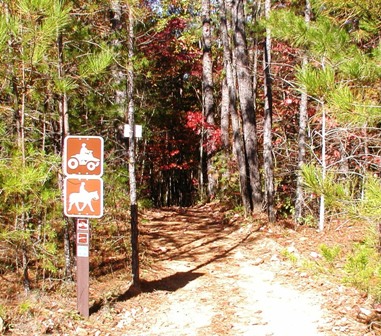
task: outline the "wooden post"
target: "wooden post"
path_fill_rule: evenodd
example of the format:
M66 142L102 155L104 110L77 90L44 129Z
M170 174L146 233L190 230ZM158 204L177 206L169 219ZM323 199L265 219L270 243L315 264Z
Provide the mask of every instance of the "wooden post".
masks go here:
M89 238L90 240L89 219L77 219L76 241L77 245L77 308L79 312L83 317L88 318L89 316Z
M89 316L89 258L85 257L77 257L77 308L79 312L83 317L88 318Z

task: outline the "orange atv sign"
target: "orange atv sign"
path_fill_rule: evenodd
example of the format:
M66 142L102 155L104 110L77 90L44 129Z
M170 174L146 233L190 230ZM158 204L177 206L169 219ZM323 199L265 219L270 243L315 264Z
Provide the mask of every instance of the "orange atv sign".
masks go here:
M77 177L68 177L64 179L64 212L66 216L71 217L99 218L103 216L103 180L98 177L89 177L85 178Z
M95 136L66 136L64 144L64 162L63 164L64 174L69 176L73 175L80 176L103 176L103 138Z

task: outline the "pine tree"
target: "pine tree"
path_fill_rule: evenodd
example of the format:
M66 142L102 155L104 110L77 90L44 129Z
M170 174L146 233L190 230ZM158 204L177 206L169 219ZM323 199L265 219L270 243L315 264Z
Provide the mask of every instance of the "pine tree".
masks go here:
M254 106L254 98L247 45L245 23L245 13L243 1L239 0L233 2L232 14L233 26L235 66L237 72L238 94L241 111L245 148L245 155L247 166L251 192L252 210L255 212L262 212L262 197L261 182L259 168L258 143L256 124L256 118Z
M203 67L202 85L203 87L203 114L208 125L212 126L215 124L214 117L214 103L213 90L214 92L213 75L212 48L211 33L212 28L210 14L210 0L202 0L202 29ZM208 199L214 198L216 191L216 181L213 163L212 151L207 149L205 152L206 157L207 183L208 186L207 191ZM206 133L207 142L211 135L210 133L211 129L208 129L204 132ZM204 153L204 144L203 142L200 151Z
M273 14L280 25L276 31L277 37L291 42L294 46L304 49L310 60L310 64L298 69L296 73L296 84L299 90L308 93L320 113L318 119L321 129L319 133L319 140L313 149L321 170L319 182L314 186L321 185L313 191L320 197L319 229L324 230L325 216L328 199L330 205L332 197L335 193L332 188L327 188L327 177L345 162L350 162L351 157L342 157L337 161L332 161L332 155L327 151L336 145L338 136L340 132L339 124L343 125L347 130L349 125L362 121L360 115L369 117L372 110L370 103L366 102L367 96L373 91L363 87L356 86L355 82L361 83L364 77L373 82L377 77L376 72L371 70L374 59L364 54L351 40L348 32L332 24L333 21L329 18L321 15L308 26L302 19L287 11L279 11ZM346 153L341 144L337 153ZM360 113L356 111L360 105L365 109ZM316 148L320 148L320 153L316 152ZM310 191L312 184L310 179L309 185ZM282 30L281 26L289 28Z
M295 201L295 223L298 224L302 223L303 219L304 198L303 185L303 180L301 171L306 159L306 142L308 114L307 115L308 101L307 91L304 88L301 93L300 103L299 110L299 121L298 144L298 160L297 177L297 181ZM309 0L306 0L304 15L306 25L308 25L311 19L311 5ZM308 58L305 54L302 58L302 68L306 67L308 63Z
M128 161L130 194L130 204L131 226L131 238L132 260L132 268L133 286L140 288L140 268L139 261L138 216L135 163L136 161L135 154L136 156L135 143L135 99L134 95L135 91L135 75L133 65L134 51L135 35L134 31L135 27L135 20L133 10L133 6L130 2L128 9L128 56L127 81L127 91L128 107L127 118L130 128Z
M241 197L245 212L248 215L251 211L251 197L250 188L245 157L245 153L240 121L238 114L237 107L236 83L233 68L233 61L232 56L233 48L231 43L232 39L229 33L229 27L231 27L231 23L227 15L231 10L227 10L227 5L224 0L220 0L220 5L219 9L220 15L220 24L221 36L223 47L223 54L224 66L226 77L226 86L227 106L223 106L222 108L226 108L231 118L233 137L233 149L236 156L239 173L239 178Z
M272 89L271 64L271 30L269 26L266 30L265 42L263 49L263 59L264 81L264 94L265 98L264 107L264 127L263 143L264 149L263 154L264 158L265 186L267 209L268 218L270 222L275 222L276 219L274 205L274 169L273 158L272 135L273 104ZM270 15L271 5L270 0L265 0L265 18L268 19Z

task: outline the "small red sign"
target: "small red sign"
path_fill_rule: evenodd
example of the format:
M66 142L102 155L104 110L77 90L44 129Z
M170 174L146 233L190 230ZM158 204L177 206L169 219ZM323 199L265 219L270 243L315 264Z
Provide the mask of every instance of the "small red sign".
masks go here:
M89 243L89 234L87 233L77 233L77 244L88 245Z
M88 231L89 229L89 220L84 218L79 218L81 219L77 219L77 231Z

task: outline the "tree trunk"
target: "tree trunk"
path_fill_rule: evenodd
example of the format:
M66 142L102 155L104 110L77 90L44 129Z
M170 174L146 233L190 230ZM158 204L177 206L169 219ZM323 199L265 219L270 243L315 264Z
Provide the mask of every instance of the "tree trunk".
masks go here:
M67 218L65 219L64 234L64 256L65 262L64 279L65 281L69 281L73 280L72 269L72 255L71 251L72 251L70 238L72 229L70 223L72 224L72 222Z
M327 167L326 164L326 108L324 103L322 103L322 134L321 132L322 140L321 162L322 168L322 190L324 185L325 180ZM325 222L325 200L324 189L320 197L319 221L319 231L323 231L324 230Z
M129 174L130 196L131 229L132 266L132 283L135 288L140 288L139 261L139 241L138 218L137 196L135 166L135 123L134 90L134 71L133 67L134 47L134 23L133 10L130 5L128 9L128 56L127 79L128 116L127 116L130 127L129 146Z
M60 122L61 144L61 150L63 154L63 146L65 137L70 134L69 129L69 122L68 105L67 96L66 92L61 95L59 101ZM58 74L59 78L63 78L65 75L63 67L65 62L64 53L63 42L63 38L62 34L60 34L57 41L58 49Z
M213 79L213 65L211 51L211 30L210 7L210 0L202 0L202 36L203 58L203 75L202 79L203 97L203 114L208 125L214 125L214 109L213 86L214 88ZM212 131L209 127L206 131L206 140L207 142L205 160L206 158L207 182L207 190L208 200L214 197L216 190L216 186L217 182L215 176L214 168L212 160L212 154L210 150L208 150L209 146L210 136Z
M232 14L234 25L233 27L234 35L235 56L238 82L238 90L243 126L244 139L246 159L248 166L248 172L251 190L252 206L252 210L256 213L262 211L262 196L259 166L258 149L254 103L254 99L247 47L245 29L245 18L243 0L233 1Z
M263 62L264 72L264 93L265 97L264 112L264 160L265 182L267 209L268 218L270 222L275 222L274 195L274 173L272 139L272 98L271 67L271 32L268 27L266 30L266 38L264 48L264 58ZM267 20L269 17L271 4L270 0L265 0L265 15Z
M21 152L22 160L22 164L24 168L26 164L25 139L25 119L26 97L26 77L25 79L26 70L24 61L22 61L22 72L21 97L21 106L18 102L16 105L19 112L18 117L18 145ZM27 294L30 290L30 286L28 258L27 246L28 244L27 239L26 214L24 210L23 210L18 219L18 224L19 230L26 236L21 240L22 263L22 268L24 289ZM21 205L21 209L24 209L24 201L22 198L20 201Z
M253 45L250 49L250 54L249 52L250 59L252 66L252 79L253 85L254 105L254 109L256 109L256 101L258 85L258 68L259 52L260 48L259 45L258 38L255 34L251 37L253 40ZM258 0L253 2L251 14L253 24L255 24L260 17L262 8L261 0Z
M233 147L236 155L239 172L240 181L241 197L246 214L251 211L251 198L248 180L247 169L244 152L243 138L241 132L241 128L238 113L236 107L237 98L236 95L236 89L233 70L232 59L232 50L228 31L228 27L226 15L226 5L224 0L220 0L220 17L221 35L223 46L223 52L224 66L226 74L226 83L228 90L228 104L229 112L231 117L233 134Z
M303 181L301 171L303 166L305 162L306 150L306 135L308 115L307 112L307 102L308 104L307 92L303 89L301 96L300 106L299 111L299 130L298 149L299 147L298 156L297 181L296 191L295 212L295 223L298 224L302 222L303 218L304 197L303 186ZM306 0L305 17L306 24L310 23L311 9L310 1ZM303 56L302 66L305 67L308 63L308 59L306 55Z
M126 80L126 75L125 71L121 65L120 66L121 61L113 64L111 68L112 77L116 88L115 91L114 104L118 107L119 113L121 116L125 114L127 96L125 84ZM113 30L116 36L111 42L114 48L118 50L122 49L122 42L119 36L121 32L123 26L121 21L122 15L122 8L119 0L111 0L110 7L111 17L110 22Z
M64 275L65 281L70 281L73 279L72 268L72 250L71 246L72 244L70 240L71 234L73 232L72 221L65 217L64 237L63 235L64 243L64 250L65 268ZM65 137L69 135L69 126L68 107L67 96L66 91L60 95L58 103L58 107L60 115L60 132L61 154L63 157L64 149L64 141ZM64 56L63 39L62 34L60 34L57 41L58 53L58 77L63 78L65 74L63 69L64 61ZM59 184L62 193L63 191L63 177L61 174L59 177ZM62 164L64 164L64 160L62 158Z
M226 77L225 77L222 82L221 97L221 140L224 150L228 149L230 143L229 138L229 128L230 124L229 120L230 116L229 109L230 104L229 101L229 88L227 82Z
M230 142L229 125L230 127L229 117L230 119L229 106L229 86L228 88L226 77L221 82L222 89L221 87L221 117L220 115L221 123L221 139L222 147L221 158L226 167L227 168L228 163L230 160L230 156L231 154L229 148ZM228 169L223 169L221 179L222 177L222 181L229 181L231 178L230 170ZM219 189L220 194L225 193L227 189L223 183Z

